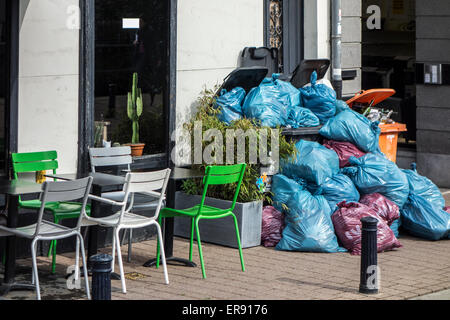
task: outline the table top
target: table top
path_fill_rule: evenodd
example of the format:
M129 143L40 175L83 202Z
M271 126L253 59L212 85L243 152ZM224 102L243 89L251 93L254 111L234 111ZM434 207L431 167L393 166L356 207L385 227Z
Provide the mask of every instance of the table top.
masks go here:
M93 184L99 186L103 187L108 186L120 185L124 184L125 180L125 176L126 172L122 175L116 175L104 173L97 173L89 173L84 175L80 175L76 173L60 174L46 174L45 176L50 178L54 178L62 180L73 180L83 178L87 176L93 176ZM204 176L204 172L194 169L176 167L172 169L170 179L175 180L180 180L196 178L201 178ZM130 172L149 172L149 170L138 169Z
M61 180L71 180L80 179L89 176L93 176L93 184L101 187L119 185L123 185L125 182L125 176L119 176L111 174L101 173L89 173L84 175L75 173L68 173L66 174L47 174L44 176L51 178L55 178Z
M175 167L176 168L172 168L171 175L170 179L176 180L180 180L198 178L203 178L205 174L204 173L204 172L199 170L187 168Z
M20 179L15 180L0 180L0 194L15 195L23 195L27 194L40 193L42 190L42 185L32 181L28 180Z

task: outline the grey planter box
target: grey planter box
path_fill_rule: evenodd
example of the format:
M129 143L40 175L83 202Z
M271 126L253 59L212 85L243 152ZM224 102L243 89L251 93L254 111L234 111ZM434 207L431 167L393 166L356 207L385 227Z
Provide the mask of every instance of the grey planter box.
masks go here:
M233 212L236 216L238 223L242 248L260 246L261 240L262 210L263 205L262 201L244 203L237 203ZM201 241L222 245L235 248L238 248L233 219L231 216L225 218L209 220L205 219L200 220L199 225ZM201 196L193 195L188 195L183 192L176 192L175 199L175 209L185 209L196 205L201 202ZM189 238L191 230L191 219L187 217L176 217L174 224L174 235ZM220 208L231 208L231 201L207 197L204 204Z

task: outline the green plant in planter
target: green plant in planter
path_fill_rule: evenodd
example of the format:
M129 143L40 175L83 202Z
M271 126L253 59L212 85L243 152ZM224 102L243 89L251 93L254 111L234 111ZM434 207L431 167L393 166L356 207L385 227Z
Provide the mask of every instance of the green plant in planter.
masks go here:
M215 90L204 89L198 100L199 107L197 112L193 117L190 122L184 124L185 129L191 134L191 141L194 141L194 124L197 120L202 122L202 133L210 129L217 129L225 138L227 129L242 130L245 132L250 129L254 129L257 134L259 140L259 130L261 127L253 120L244 118L234 121L229 126L218 119L217 115L221 112L220 108L215 108ZM241 186L241 190L238 197L238 202L249 202L253 201L264 200L271 203L269 195L260 192L256 182L260 175L260 168L263 166L259 163L255 164L248 163L250 148L254 149L257 148L256 152L259 154L259 145L251 145L249 137L245 137L245 157L247 164L247 168ZM225 200L232 200L235 189L235 185L227 185L223 186L209 186L207 196ZM287 159L296 153L295 143L286 140L279 129L279 151L280 159ZM185 193L193 195L199 195L203 190L202 178L183 181L182 189ZM204 163L199 165L193 165L193 168L204 170L207 165ZM210 142L202 141L202 150L211 143ZM237 158L236 145L235 143L234 163L237 163ZM267 148L271 151L271 142L269 138ZM268 127L264 127L267 131L269 136L272 129ZM223 154L226 154L226 147L224 143L223 150ZM194 147L191 143L193 155Z
M133 134L131 143L136 144L140 143L139 140L139 119L143 112L143 105L142 90L138 86L138 74L134 72L133 77L132 92L128 92L127 111L128 117L132 123L132 130Z

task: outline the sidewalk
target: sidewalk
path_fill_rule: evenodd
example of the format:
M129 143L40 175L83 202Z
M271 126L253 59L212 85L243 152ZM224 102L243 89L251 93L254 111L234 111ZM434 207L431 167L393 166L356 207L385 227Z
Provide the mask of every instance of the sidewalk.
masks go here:
M153 299L171 300L176 299L211 300L217 299L252 300L276 300L357 299L408 299L450 289L450 240L444 240L433 242L402 235L399 239L404 248L379 254L378 259L381 272L380 285L380 293L376 295L358 294L360 270L360 257L344 253L330 254L276 251L272 248L257 247L244 249L245 273L240 270L239 255L236 249L205 243L203 247L207 279L202 279L200 267L194 268L168 265L170 284L165 286L162 268L146 268L141 265L156 254L156 241L152 240L133 244L133 252L132 263L126 263L127 246L122 247L126 277L136 280L127 279L128 294L121 294L120 280L112 280L113 298L118 300ZM70 291L66 288L65 271L68 266L73 264L73 254L58 255L56 276L49 276L51 259L46 257L38 257L43 299L85 299L84 291ZM187 258L189 241L177 237L174 243L174 256ZM19 280L31 281L31 260L27 259L17 261L23 268L19 268ZM14 299L34 299L34 293L26 292L12 292L5 298ZM193 260L198 263L198 252L195 246ZM101 252L110 253L110 247ZM449 204L450 193L445 196Z
M450 241L429 242L403 235L400 240L404 247L398 250L379 254L378 258L381 271L381 289L378 295L363 295L358 293L360 258L347 253L325 254L315 253L283 252L261 246L243 250L247 270L241 273L238 250L204 243L204 256L206 265L207 279L202 279L200 267L194 268L168 265L170 284L165 286L162 269L146 268L141 265L155 254L155 241L147 241L134 244L132 264L124 262L127 279L134 271L136 280L127 280L128 294L121 294L120 281L112 280L113 299L146 299L155 300L190 299L199 300L222 299L248 300L257 299L286 299L305 300L317 299L406 299L444 290L450 288ZM46 257L38 257L43 299L84 299L84 291L70 291L66 288L65 267L73 264L73 254L58 256L58 274L54 277L49 275L50 259ZM174 252L176 256L187 257L189 242L183 239L177 239L174 244ZM28 268L19 268L25 275L18 275L20 280L30 281L31 260L20 260L19 264ZM12 292L5 298L14 299L34 299L34 293L24 292ZM198 261L198 255L194 251L194 261ZM125 257L127 246L122 248ZM110 250L101 250L106 253Z

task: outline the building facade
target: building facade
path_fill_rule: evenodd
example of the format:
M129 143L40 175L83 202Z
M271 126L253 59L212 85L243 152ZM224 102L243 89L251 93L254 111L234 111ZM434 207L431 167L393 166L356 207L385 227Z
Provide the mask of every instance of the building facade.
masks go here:
M101 144L104 131L107 141L126 143L131 141L130 124L126 116L127 94L131 89L132 74L137 71L144 98L144 112L141 122L141 139L147 144L143 156L135 159L135 166L153 168L170 165L171 133L182 125L195 111L197 98L204 87L210 88L221 83L226 76L239 65L239 55L244 47L271 46L271 37L277 37L286 72L291 72L302 59L331 58L331 0L239 0L202 0L133 1L115 0L1 0L1 52L3 63L2 94L3 140L2 173L7 175L9 153L57 149L61 173L87 169L87 147ZM400 77L409 64L400 57L414 56L413 68L421 69L424 63L437 63L446 70L449 36L447 15L450 5L438 0L424 2L411 0L407 1L383 0L370 1L344 0L342 4L342 42L343 96L349 97L362 90L384 85L387 79L395 86L398 79L387 77L382 65L374 67L371 63L375 59L386 61ZM430 85L415 79L412 84L402 84L402 96L391 101L399 111L399 120L405 120L407 114L415 114L408 126L416 137L409 137L412 142L400 147L399 158L405 168L410 161L417 161L419 170L441 186L450 187L450 135L447 123L450 118L446 101L450 92L448 84ZM403 30L384 24L380 33L367 31L368 6L376 4L381 8L381 22L391 19L393 13L408 20L411 11L414 15L415 28ZM412 108L402 111L401 101L418 97ZM378 46L394 58L388 59L375 51ZM272 29L274 16L278 29ZM385 82L376 82L379 75Z

